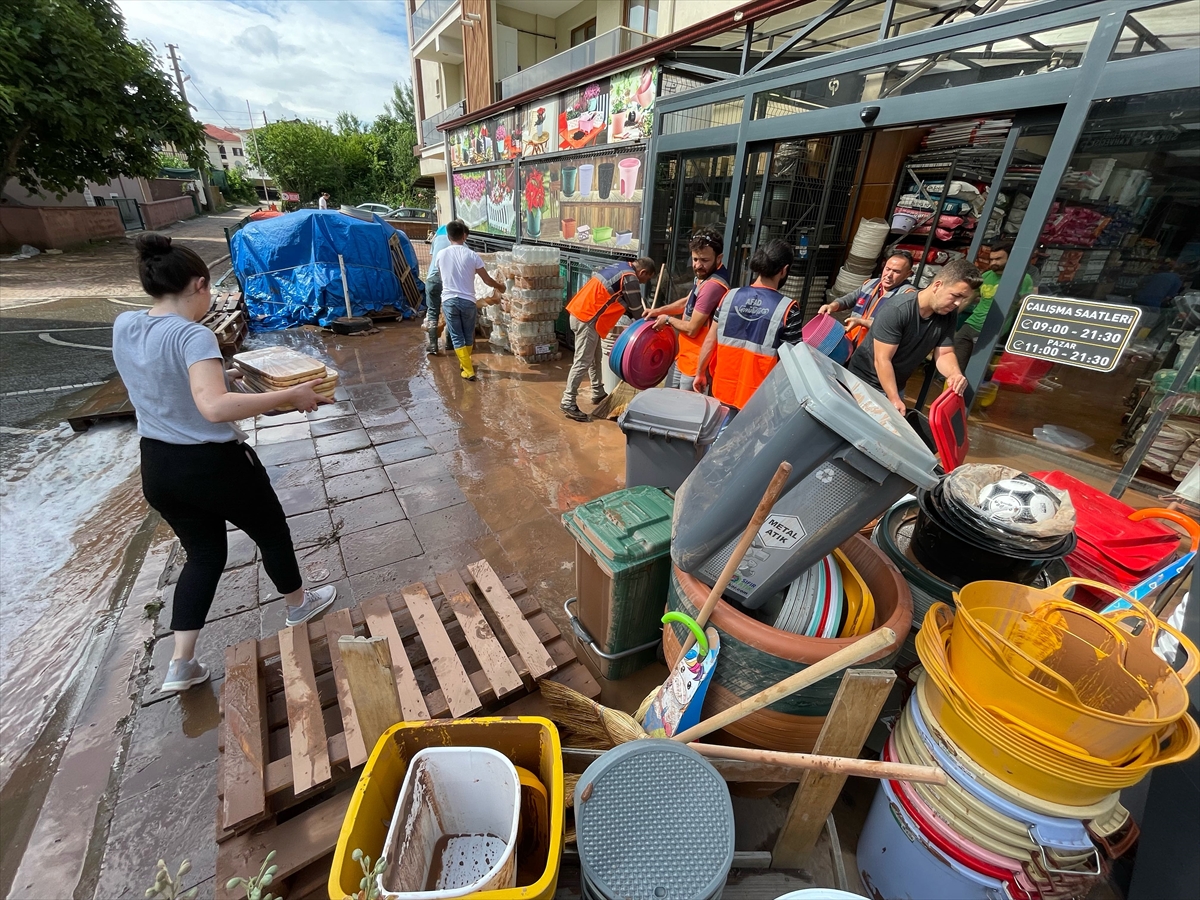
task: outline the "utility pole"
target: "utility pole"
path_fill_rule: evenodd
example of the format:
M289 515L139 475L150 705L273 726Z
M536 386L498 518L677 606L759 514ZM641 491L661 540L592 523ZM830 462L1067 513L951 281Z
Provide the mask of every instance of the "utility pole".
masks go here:
M168 44L166 46L168 50L176 81L180 96L184 103L189 104L184 86L184 79L181 71L177 54L178 45Z
M249 102L247 99L247 109L250 122L250 130L262 181L264 192L264 202L269 203L269 194L264 170L262 165L261 154L255 135L254 122Z

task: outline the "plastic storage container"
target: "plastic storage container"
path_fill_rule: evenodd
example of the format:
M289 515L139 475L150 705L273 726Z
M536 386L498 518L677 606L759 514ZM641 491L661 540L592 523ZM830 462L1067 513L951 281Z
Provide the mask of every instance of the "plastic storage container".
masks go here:
M937 459L884 396L841 367L804 345L780 347L780 361L681 487L676 500L672 555L676 565L710 584L715 583L781 461L788 460L794 468L784 491L725 593L749 608L757 608L915 486L930 488L936 484Z
M677 490L715 440L728 411L718 400L698 393L669 388L652 388L637 395L617 421L626 436L626 486L651 485L655 487Z
M612 680L624 678L654 661L661 631L661 617L666 601L670 571L669 550L673 501L659 488L642 485L611 493L563 514L563 522L576 541L576 600L567 602L567 611L578 639L589 650L603 677Z

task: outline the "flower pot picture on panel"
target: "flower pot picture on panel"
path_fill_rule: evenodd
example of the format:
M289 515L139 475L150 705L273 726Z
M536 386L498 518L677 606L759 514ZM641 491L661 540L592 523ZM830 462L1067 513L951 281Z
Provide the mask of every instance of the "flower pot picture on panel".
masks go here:
M483 171L455 173L453 177L453 191L456 213L472 230L486 230L488 226L488 192L487 173Z
M558 119L559 150L578 149L605 144L609 121L609 103L608 84L607 80L593 82L560 96L561 107Z
M558 106L557 99L540 101L523 108L517 118L522 130L522 142L521 149L522 155L532 156L557 149L557 138Z
M487 215L488 229L491 233L516 237L515 172L511 164L487 171Z
M560 227L558 219L558 205L555 195L561 184L558 164L554 163L531 163L526 161L520 164L519 173L522 239L549 242L560 241Z
M644 139L650 137L653 121L653 110L658 74L656 65L647 65L620 73L612 77L609 95L611 120L608 136L608 143Z
M560 186L552 195L557 202L557 222L563 242L587 246L617 250L626 253L637 253L640 247L640 221L644 189L643 178L644 152L633 152L595 155L580 154L559 160ZM543 221L543 241L547 227Z

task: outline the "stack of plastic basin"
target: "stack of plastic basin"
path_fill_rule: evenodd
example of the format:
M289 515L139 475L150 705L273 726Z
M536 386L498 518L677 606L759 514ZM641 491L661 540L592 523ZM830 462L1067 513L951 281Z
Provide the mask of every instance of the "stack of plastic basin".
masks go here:
M1179 548L1180 538L1178 533L1154 520L1160 518L1178 522L1182 517L1173 511L1153 509L1137 510L1077 479L1060 471L1031 473L1053 487L1069 492L1076 511L1077 546L1065 559L1074 575L1127 590L1160 569ZM1087 605L1108 601L1109 597L1082 588L1075 599Z
M803 327L802 337L805 344L843 365L847 362L854 348L847 339L845 329L841 322L829 315L822 313L809 320Z

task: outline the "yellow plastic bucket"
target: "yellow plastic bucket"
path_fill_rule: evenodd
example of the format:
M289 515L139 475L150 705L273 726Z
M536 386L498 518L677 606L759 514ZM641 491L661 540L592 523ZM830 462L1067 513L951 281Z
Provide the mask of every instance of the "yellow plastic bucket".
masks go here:
M1044 591L1004 582L974 582L956 594L958 612L950 641L950 671L960 689L981 705L1018 719L1076 748L1084 755L1119 763L1128 759L1147 738L1163 730L1185 713L1188 701L1185 685L1195 675L1199 662L1194 644L1139 605L1105 617L1076 605L1061 595L1071 583L1102 589L1104 585L1080 579L1066 579ZM1186 665L1177 674L1152 651L1161 630L1175 635L1188 654Z
M448 746L472 746L492 748L507 756L519 770L526 769L537 778L523 777L522 818L527 808L536 816L548 808L548 832L544 840L530 835L518 836L517 887L473 894L484 900L550 900L554 897L561 860L564 816L564 782L560 739L555 724L542 717L500 717L399 723L383 733L373 750L357 783L341 828L327 887L332 900L356 895L363 870L351 855L358 848L374 862L381 853L409 760L422 748ZM521 847L545 846L544 859L527 852L522 861ZM546 794L545 802L536 796L539 786Z
M955 619L948 606L939 603L932 606L915 641L926 674L924 706L953 742L987 770L1021 790L1056 803L1078 806L1094 803L1113 792L1137 783L1151 768L1188 758L1200 747L1200 728L1186 715L1160 733L1148 737L1125 764L1119 765L1081 753L1079 749L996 709L981 706L961 690L950 671L946 652ZM1170 740L1166 747L1159 747L1162 740Z
M838 637L843 638L861 636L872 630L875 616L875 606L872 592L862 576L840 549L835 549L833 553L841 574L847 603L846 620Z

